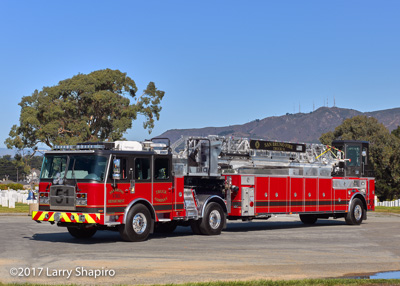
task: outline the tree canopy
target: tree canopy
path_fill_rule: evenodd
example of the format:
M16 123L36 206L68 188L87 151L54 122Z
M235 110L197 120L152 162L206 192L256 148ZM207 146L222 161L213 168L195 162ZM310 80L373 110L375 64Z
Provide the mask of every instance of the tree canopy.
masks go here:
M390 133L400 139L400 126L399 126Z
M362 116L356 116L352 118L344 120L342 124L334 129L336 130L325 133L320 137L320 141L324 144L331 145L333 140L362 140L370 142L370 159L372 163L376 179L376 193L380 200L391 199L400 196L400 140L396 135L395 131L392 135L387 128L376 119L372 117Z
M13 159L10 155L5 155L2 157L0 157L0 180L7 179L11 181L20 181L24 179L30 172L32 167L33 168L40 170L43 158L42 156L31 156L28 154L23 157L18 153ZM18 172L18 178L16 177Z
M160 104L164 96L164 91L158 90L153 82L150 82L141 95L137 95L137 88L134 80L118 70L105 69L86 74L79 74L65 80L60 81L57 86L45 87L40 91L35 90L32 95L23 97L20 103L21 109L19 126L15 125L11 128L9 135L5 142L8 148L33 148L41 142L49 146L64 144L74 144L87 141L112 141L121 139L126 130L132 127L132 121L137 119L137 115L142 115L146 118L142 126L150 132L154 129L155 120L159 120L161 108Z

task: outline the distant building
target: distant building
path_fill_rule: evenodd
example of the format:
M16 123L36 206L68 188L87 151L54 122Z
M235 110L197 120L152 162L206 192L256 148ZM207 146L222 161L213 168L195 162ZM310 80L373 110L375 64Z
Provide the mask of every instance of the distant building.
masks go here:
M29 175L26 178L26 179L28 183L32 183L33 181L33 183L38 182L39 174L40 176L40 171L34 168L32 168Z

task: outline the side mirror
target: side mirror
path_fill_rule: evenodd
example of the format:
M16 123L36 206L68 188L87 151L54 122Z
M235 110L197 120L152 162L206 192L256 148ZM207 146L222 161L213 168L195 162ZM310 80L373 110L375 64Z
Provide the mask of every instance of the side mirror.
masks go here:
M135 180L130 180L130 186L129 191L130 189L131 193L135 193Z
M113 179L115 180L119 180L121 179L120 168L120 159L114 159L113 162Z

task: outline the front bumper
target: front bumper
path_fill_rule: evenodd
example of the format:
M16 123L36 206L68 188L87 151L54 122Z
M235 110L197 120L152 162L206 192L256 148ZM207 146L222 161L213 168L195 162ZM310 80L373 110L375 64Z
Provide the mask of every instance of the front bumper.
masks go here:
M102 222L102 218L100 213L72 213L68 212L50 211L32 211L32 219L36 221L60 222L73 223L99 224L103 223Z

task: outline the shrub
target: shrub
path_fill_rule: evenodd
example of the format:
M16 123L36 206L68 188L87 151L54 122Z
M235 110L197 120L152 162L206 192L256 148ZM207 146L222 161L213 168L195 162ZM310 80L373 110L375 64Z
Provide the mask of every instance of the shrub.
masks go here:
M11 188L9 189L18 190L22 190L24 189L22 184L16 183L11 183L7 184L7 187Z

